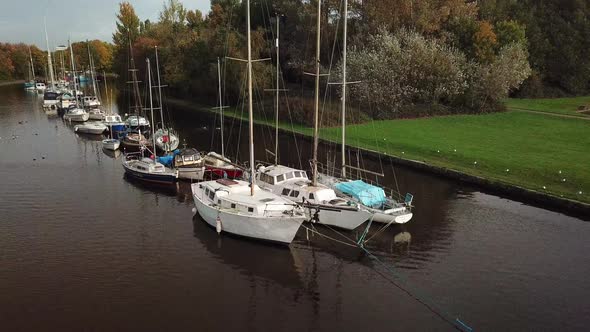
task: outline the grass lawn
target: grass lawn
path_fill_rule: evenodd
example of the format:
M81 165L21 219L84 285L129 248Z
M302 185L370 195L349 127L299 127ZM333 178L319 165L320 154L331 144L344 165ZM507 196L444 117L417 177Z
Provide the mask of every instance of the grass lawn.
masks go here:
M590 203L590 121L513 111L481 115L462 115L416 119L375 121L364 124L347 126L347 144L364 148L407 159L422 161L435 166L443 167L486 178L584 202ZM341 128L321 128L320 135L323 139L339 142ZM312 128L284 122L280 124L283 129L307 135L312 135ZM246 114L229 109L224 113L229 116L246 118ZM275 125L269 120L257 118L256 123Z
M425 162L432 165L453 169L464 173L519 186L530 189L585 202L590 204L590 121L518 112L507 112L483 115L463 115L405 120L394 120L376 121L365 124L347 126L347 144L385 153L391 155ZM341 128L322 128L319 135L324 139L339 142ZM312 128L282 123L281 128L312 136ZM256 119L257 123L269 123L262 119Z
M543 99L525 99L511 98L504 101L505 104L508 109L523 110L528 110L551 113L583 116L587 116L589 115L576 112L576 111L579 106L586 105L590 106L590 96L586 96L584 97L563 98Z

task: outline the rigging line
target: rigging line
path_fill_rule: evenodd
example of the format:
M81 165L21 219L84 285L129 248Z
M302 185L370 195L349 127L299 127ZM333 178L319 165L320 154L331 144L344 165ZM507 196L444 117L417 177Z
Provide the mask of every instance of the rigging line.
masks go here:
M316 230L315 231L315 226L313 229L306 226L302 224L301 227L305 228L307 230L320 236L328 239L341 244L352 247L357 247L357 246L334 238L326 235Z
M409 296L426 307L430 311L452 326L457 330L471 332L473 329L463 322L458 318L452 319L450 314L437 307L433 300L432 303L427 303L426 300L419 297L398 283L384 275L379 270L372 269L379 274L385 279L404 292ZM389 264L387 264L381 260L367 249L343 234L328 225L324 225L332 230L347 240L355 244L353 245L337 240L337 242L357 247L366 253L371 258L376 261L387 270L390 272L391 276L405 283L406 285L411 286L411 283L404 277L395 271L395 269ZM420 293L416 288L414 291ZM423 298L427 298L427 296L423 296ZM324 237L331 238L326 236Z

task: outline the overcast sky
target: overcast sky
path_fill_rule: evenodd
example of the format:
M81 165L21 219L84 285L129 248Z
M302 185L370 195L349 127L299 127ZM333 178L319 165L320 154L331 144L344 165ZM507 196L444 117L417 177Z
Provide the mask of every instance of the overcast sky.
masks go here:
M68 34L74 42L89 39L99 39L112 42L112 34L115 28L116 16L121 0L0 0L0 42L22 42L36 45L46 50L43 21L46 15L50 48L60 44L67 44ZM141 20L149 19L152 21L156 20L165 0L127 0L134 6L136 13ZM187 9L200 9L205 15L210 9L210 0L180 0Z

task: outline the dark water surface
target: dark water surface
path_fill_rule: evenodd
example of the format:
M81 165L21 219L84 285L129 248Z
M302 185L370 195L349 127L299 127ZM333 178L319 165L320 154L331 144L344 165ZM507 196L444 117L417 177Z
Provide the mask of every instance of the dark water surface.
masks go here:
M415 193L415 217L408 225L391 227L367 244L370 251L393 268L398 278L393 278L384 267L355 249L311 235L308 243L304 229L290 247L271 246L219 235L191 212L193 204L188 183L174 188L153 188L125 180L119 155L103 153L100 140L78 135L59 117L48 117L40 107L41 98L24 92L20 86L0 87L0 329L4 331L35 330L69 331L137 330L141 331L236 330L288 331L297 330L362 331L454 330L449 324L394 284L410 289L415 296L439 308L449 317L458 317L477 330L498 331L547 330L587 330L590 323L590 223L560 214L491 195L422 173L395 167L400 190ZM175 123L184 140L202 150L210 150L215 126L210 115L175 109ZM296 165L309 157L310 145L284 134L281 138L282 163ZM227 121L228 155L240 150L242 160L247 159L245 128ZM265 149L273 150L269 130L257 129L257 159L264 159ZM385 165L386 183L393 186L391 166ZM380 163L368 163L367 167L378 168ZM357 237L361 230L344 235Z

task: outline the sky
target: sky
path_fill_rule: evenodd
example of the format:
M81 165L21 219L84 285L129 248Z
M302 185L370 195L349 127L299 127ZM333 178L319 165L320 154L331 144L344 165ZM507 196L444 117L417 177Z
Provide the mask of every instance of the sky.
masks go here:
M112 34L115 29L116 16L121 0L0 0L0 42L35 44L42 49L46 49L44 30L44 17L47 17L47 27L50 47L53 48L58 45L67 45L68 36L71 36L72 42L96 39L112 42ZM133 5L137 14L141 20L149 19L156 22L165 0L126 0ZM180 0L187 9L200 9L205 15L210 9L210 0Z

